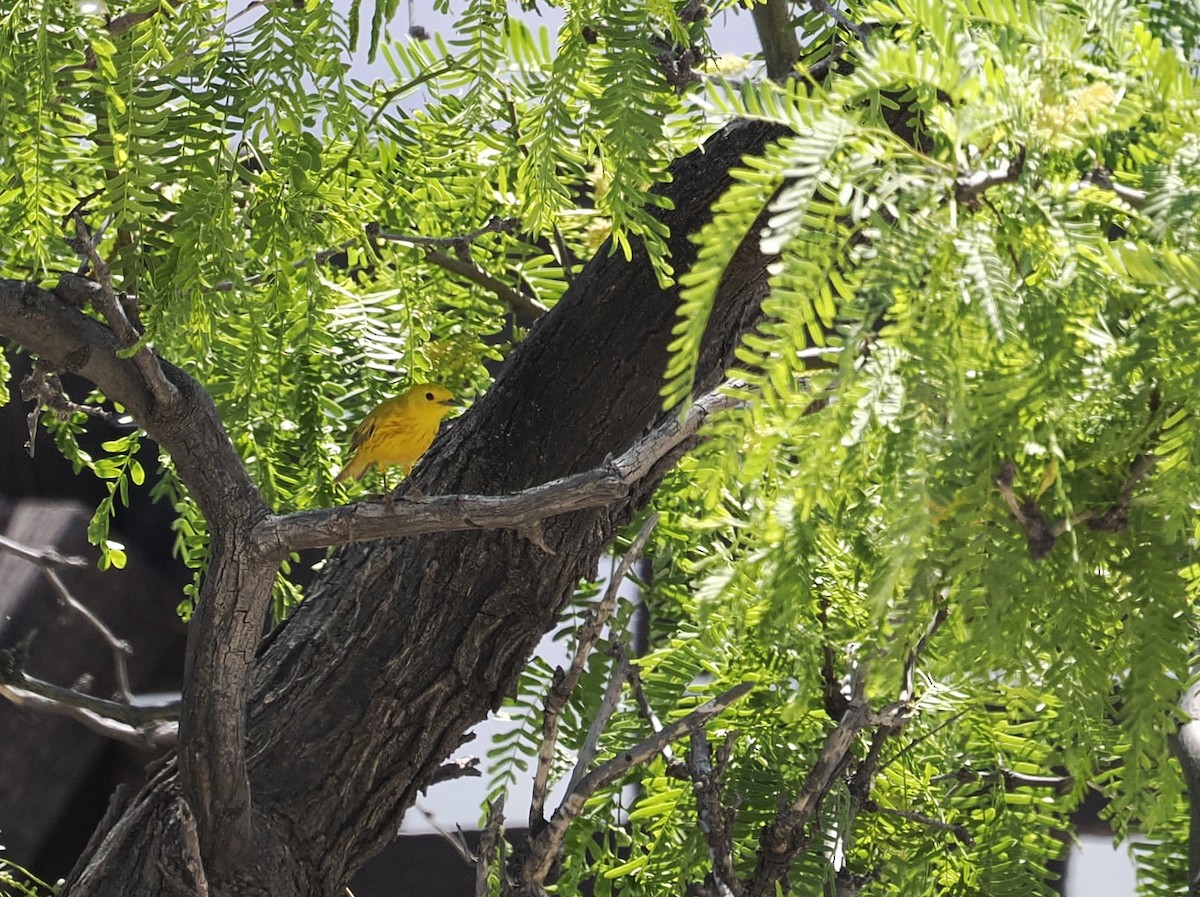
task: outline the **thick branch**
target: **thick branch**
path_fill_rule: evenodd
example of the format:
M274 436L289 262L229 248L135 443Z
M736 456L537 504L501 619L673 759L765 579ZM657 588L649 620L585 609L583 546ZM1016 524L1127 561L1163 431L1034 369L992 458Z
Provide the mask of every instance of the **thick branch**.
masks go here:
M250 536L263 551L281 558L294 551L326 547L415 534L499 528L522 529L548 517L603 506L628 495L631 486L640 481L655 464L691 444L703 422L714 413L734 406L740 400L714 392L695 403L682 423L672 416L619 457L591 470L561 478L505 496L454 495L362 501L349 506L305 511L263 519Z
M180 721L180 766L185 796L195 815L209 875L230 871L224 861L244 858L250 849L250 803L245 762L247 676L268 606L275 569L270 560L247 552L247 532L269 512L229 440L210 397L188 374L164 361L136 353L131 360L121 357L129 341L77 310L85 303L106 302L106 288L67 274L60 281L58 296L26 283L0 279L0 331L45 359L92 380L109 398L124 405L139 424L171 454L179 474L207 517L213 537L211 564L188 635L184 700Z

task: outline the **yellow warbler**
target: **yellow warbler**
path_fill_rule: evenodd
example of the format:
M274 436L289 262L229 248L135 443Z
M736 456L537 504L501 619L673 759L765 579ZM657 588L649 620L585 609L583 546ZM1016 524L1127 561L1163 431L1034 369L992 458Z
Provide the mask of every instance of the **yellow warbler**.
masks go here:
M367 415L351 436L351 459L334 479L339 482L349 478L359 479L373 464L382 469L399 464L406 475L431 444L445 415L452 409L453 395L440 385L420 384L395 397L384 401Z

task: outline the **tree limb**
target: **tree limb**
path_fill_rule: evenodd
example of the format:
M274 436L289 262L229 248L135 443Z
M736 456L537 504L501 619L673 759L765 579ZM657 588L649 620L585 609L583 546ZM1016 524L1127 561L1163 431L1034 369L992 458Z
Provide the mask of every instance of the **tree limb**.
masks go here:
M227 873L226 863L245 858L251 849L249 788L245 765L247 677L269 603L276 568L264 558L253 556L247 549L249 532L269 511L232 446L210 397L192 377L141 347L132 359L123 357L129 343L116 332L79 312L80 298L105 304L105 288L73 275L62 276L58 295L24 282L0 279L0 331L36 354L91 380L111 399L124 405L137 423L170 453L180 477L195 497L213 532L210 566L188 634L183 705L179 725L181 742L188 746L179 756L185 796L195 815L209 875Z
M682 423L672 416L617 458L601 466L510 494L497 496L454 495L362 501L349 506L310 510L263 518L250 534L260 551L281 559L292 552L416 534L498 528L520 529L548 517L605 505L627 495L632 484L642 479L650 468L670 454L691 443L704 421L711 415L735 406L740 400L715 392L695 402Z
M711 719L724 711L752 688L752 683L746 682L733 687L606 762L575 782L543 830L529 839L527 856L522 867L522 878L531 893L539 889L557 855L569 826L583 808L586 802L597 790L615 781L631 769L646 762L660 752L664 746L700 729Z
M582 675L587 660L616 606L620 587L632 566L639 558L659 517L654 512L646 520L630 546L624 554L616 571L611 575L603 598L591 611L577 632L575 651L567 670L556 669L552 684L544 701L542 735L538 751L529 814L529 829L536 832L544 822L543 815L551 765L553 760L562 712Z
M171 746L176 740L178 725L172 717L178 710L178 704L154 706L136 706L106 700L48 683L30 676L18 668L13 668L13 659L0 658L0 696L15 705L73 719L100 735L141 748Z

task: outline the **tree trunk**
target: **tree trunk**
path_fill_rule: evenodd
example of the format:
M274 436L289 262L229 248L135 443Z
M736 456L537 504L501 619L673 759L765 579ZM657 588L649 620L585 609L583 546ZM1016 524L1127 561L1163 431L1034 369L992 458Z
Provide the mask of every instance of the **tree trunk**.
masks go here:
M228 877L200 867L190 809L181 799L176 764L170 760L89 844L63 892L70 895L217 894L330 895L395 835L400 818L474 724L499 705L582 576L593 576L599 556L621 526L641 508L677 455L667 458L622 501L599 510L565 514L547 521L537 532L489 531L425 536L349 547L336 552L291 619L262 645L254 673L247 731L254 839L249 861ZM433 447L413 479L424 494L503 494L598 465L609 454L619 454L663 416L659 394L679 298L674 290L661 291L642 252L630 262L602 251L587 267L562 301L514 352L493 387ZM665 214L675 270L686 270L695 257L689 236L708 219L710 206L729 183L728 169L782 133L774 126L744 121L731 126L675 165L667 193L676 207ZM766 263L752 238L738 252L720 288L700 359L698 391L719 383L741 334L756 321L766 288Z

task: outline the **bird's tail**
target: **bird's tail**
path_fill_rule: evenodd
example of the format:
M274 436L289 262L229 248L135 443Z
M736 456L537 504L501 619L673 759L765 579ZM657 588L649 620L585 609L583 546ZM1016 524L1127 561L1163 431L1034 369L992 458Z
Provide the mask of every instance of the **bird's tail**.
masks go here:
M347 479L359 480L367 468L367 463L356 454L350 460L334 478L334 482L341 482Z

